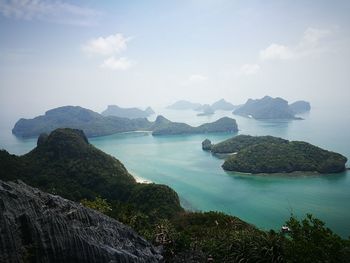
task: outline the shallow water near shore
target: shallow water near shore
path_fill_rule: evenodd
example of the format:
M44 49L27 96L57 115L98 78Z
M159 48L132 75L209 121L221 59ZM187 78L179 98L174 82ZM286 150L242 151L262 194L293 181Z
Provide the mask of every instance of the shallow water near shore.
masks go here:
M236 119L240 130L237 134L223 133L193 135L153 136L148 132L125 133L89 139L91 143L100 149L114 156L122 161L130 172L143 180L169 185L177 191L181 199L182 205L189 209L205 211L213 210L220 211L234 215L263 229L279 229L289 217L291 213L301 217L307 213L311 213L325 222L332 229L344 237L350 236L350 170L337 174L322 175L306 173L301 173L266 175L254 175L231 172L225 172L221 167L223 160L201 149L201 143L206 137L215 143L239 134L262 135L271 135L293 140L303 140L329 150L336 151L350 158L350 142L349 123L343 116L333 115L324 109L314 108L310 113L303 116L304 120L284 121L258 121L233 115L229 112L218 112L214 115L198 117L195 112L187 111L158 110L157 113L161 113L172 121L180 121L195 125L213 121L223 116L229 116ZM4 148L12 153L23 154L34 148L36 143L35 139L24 140L18 139L11 135L9 127L4 127L0 136L0 148Z

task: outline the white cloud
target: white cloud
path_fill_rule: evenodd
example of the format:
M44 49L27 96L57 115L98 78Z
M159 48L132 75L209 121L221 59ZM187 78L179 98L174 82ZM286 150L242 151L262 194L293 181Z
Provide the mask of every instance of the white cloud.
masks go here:
M91 40L86 44L83 47L83 49L86 53L91 54L105 55L105 56L118 54L119 53L127 49L127 42L132 38L127 38L122 35L123 34L118 33L117 34L108 36L104 38L105 37L99 37Z
M257 74L260 70L260 66L257 64L244 64L239 70L237 74L238 75L242 75L246 76L253 75Z
M199 84L203 84L207 82L208 78L207 76L200 74L191 74L186 80L181 83L182 86L195 86Z
M294 55L292 50L287 46L276 44L271 44L270 46L260 52L260 58L264 60L281 59L289 59L293 57Z
M103 62L100 66L101 68L113 70L126 70L132 67L135 63L126 57L118 57L116 56L123 52L127 49L127 43L132 39L129 37L125 37L120 32L116 34L107 36L108 37L100 37L92 39L82 46L83 51L90 55L99 55L105 58Z
M317 53L323 52L325 49L322 45L322 41L332 33L328 30L319 29L313 28L307 28L304 33L303 36L297 44L293 46L293 45L287 46L289 45L276 44L274 43L269 46L263 50L260 51L260 58L263 60L284 60L295 59L305 57Z
M199 74L194 74L190 76L188 80L188 81L192 83L205 82L208 78L206 76Z
M116 58L113 56L104 60L100 67L103 68L113 70L126 70L132 67L133 66L134 62L133 62L127 58L126 57Z
M304 33L303 37L301 41L300 46L317 46L322 39L328 37L331 33L331 31L327 30L318 29L314 28L308 28Z
M96 23L95 19L100 13L90 8L84 7L61 1L35 0L0 0L0 12L4 17L25 20L39 20L57 23L84 26L91 25Z

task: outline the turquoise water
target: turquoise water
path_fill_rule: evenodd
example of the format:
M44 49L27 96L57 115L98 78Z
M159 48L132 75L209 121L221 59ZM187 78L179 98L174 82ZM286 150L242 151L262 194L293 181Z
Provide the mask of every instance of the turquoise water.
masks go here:
M180 136L169 136L153 137L149 132L135 132L89 139L91 143L102 150L120 159L132 174L150 181L169 185L177 191L184 206L189 209L205 211L212 210L222 211L239 217L264 229L279 229L292 212L300 217L310 212L324 221L330 228L345 237L350 235L350 171L338 174L322 175L299 174L295 175L247 175L222 171L221 165L224 161L215 157L201 149L201 143L206 137L215 143L233 136L233 134L211 134ZM311 113L303 116L306 120L298 121L276 121L272 122L260 121L235 116L239 126L239 134L264 135L268 134L294 140L304 140L322 147L339 152L350 158L350 146L349 121L336 114L332 114L328 110L314 108ZM19 140L10 134L9 127L4 126L0 135L0 147L17 154L23 154L35 146L35 140ZM222 116L233 116L228 112L219 112L209 117L197 117L195 112L187 111L180 111L158 110L172 121L181 121L196 125L206 122L213 121Z

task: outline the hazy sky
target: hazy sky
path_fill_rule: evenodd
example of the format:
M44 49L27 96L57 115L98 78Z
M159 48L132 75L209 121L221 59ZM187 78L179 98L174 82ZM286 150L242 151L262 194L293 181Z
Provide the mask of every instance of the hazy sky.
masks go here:
M100 112L109 104L117 104L121 106L164 106L179 99L187 99L195 102L208 103L223 98L236 104L245 102L249 97L258 98L267 95L283 97L290 101L304 99L311 101L313 105L338 105L349 108L350 90L350 1L293 0L257 1L212 0L132 1L70 1L18 0L8 1L0 0L0 117L32 117L54 107L66 105L80 105Z

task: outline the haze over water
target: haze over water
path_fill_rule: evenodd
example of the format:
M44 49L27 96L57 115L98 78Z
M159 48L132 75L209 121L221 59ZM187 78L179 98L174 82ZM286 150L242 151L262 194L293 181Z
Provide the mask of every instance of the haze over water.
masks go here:
M221 168L222 160L201 149L201 142L207 137L214 143L230 138L233 134L222 133L215 134L165 136L154 137L149 132L134 132L94 138L89 138L92 144L122 161L130 172L134 175L153 182L169 185L177 191L181 199L182 204L188 209L205 211L214 210L220 211L234 215L263 229L279 229L292 212L300 217L310 212L325 222L329 227L345 237L350 236L350 211L349 207L350 193L350 175L349 171L340 174L320 175L311 174L275 175L249 175L230 172L226 172ZM324 148L330 150L336 151L350 158L350 139L348 115L330 108L314 107L309 114L303 115L306 120L296 121L258 121L233 115L229 112L218 112L214 115L209 117L197 117L195 111L180 111L156 109L157 114L161 114L173 121L180 121L195 125L213 121L223 116L228 116L236 119L240 130L238 134L263 135L271 135L293 140L303 140ZM36 139L23 140L15 138L10 132L10 125L3 125L0 140L0 148L4 148L12 153L23 154L35 147Z

